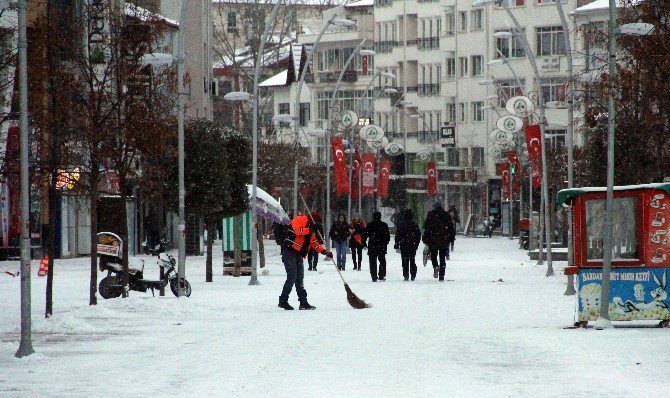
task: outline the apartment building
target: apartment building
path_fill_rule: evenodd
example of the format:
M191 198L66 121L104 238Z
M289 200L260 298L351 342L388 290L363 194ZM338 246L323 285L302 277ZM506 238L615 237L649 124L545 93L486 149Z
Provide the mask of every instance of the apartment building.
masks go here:
M390 99L375 102L375 121L395 139L402 140L408 153L406 180L409 206L422 216L436 198L427 196L424 160L418 154L435 149L438 162L440 200L447 206L454 205L460 210L462 218L474 214L481 220L490 214L499 215L502 210L500 180L496 173L497 158L490 135L499 116L505 114L504 101L511 96L525 94L537 101L537 92L542 89L545 102L564 100L567 80L567 60L560 18L554 0L504 0L521 27L538 65L540 80L535 78L526 53L518 36L501 38L496 32L508 31L515 25L503 6L494 4L473 6L473 0L407 0L403 1L375 0L374 10L376 66L400 77L395 86L399 93ZM546 113L548 145L563 145L567 123L567 110L548 109ZM445 148L435 143L441 126L454 125L456 132L456 148ZM562 5L567 14L577 7L577 0L564 0ZM572 20L568 17L569 31L574 32Z

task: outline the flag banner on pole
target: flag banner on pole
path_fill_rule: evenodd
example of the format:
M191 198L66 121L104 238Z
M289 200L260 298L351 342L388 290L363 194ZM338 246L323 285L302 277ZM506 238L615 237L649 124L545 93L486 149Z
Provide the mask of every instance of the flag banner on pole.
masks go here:
M361 65L362 73L363 75L367 75L368 71L368 58L366 55L362 55L364 56L361 56Z
M337 197L345 194L349 194L349 189L348 182L346 161L343 150L342 138L339 137L332 140L332 147L334 166L334 173Z
M542 154L541 143L541 131L539 125L530 125L525 128L525 136L527 145L528 153L529 160L532 162L537 159L541 159Z
M436 196L438 192L437 187L437 177L436 162L427 162L427 175L428 179L427 186L428 194L432 196Z
M510 163L500 163L497 165L501 175L501 181L503 196L503 200L509 200L510 196Z
M8 231L7 235L9 239L20 236L21 232L20 185L19 173L20 167L20 130L19 126L11 125L8 130L6 142L5 159L5 168L8 176L7 180L8 190Z
M539 189L541 185L542 181L542 173L541 160L539 159L535 159L535 160L531 162L531 167L532 185L535 190Z
M377 190L381 198L388 198L388 191L389 179L390 171L392 166L391 161L385 158L380 161L380 166Z
M352 199L359 199L359 190L360 166L361 161L360 156L357 152L354 156L353 174L351 180L351 195Z
M507 153L508 159L510 164L517 168L519 167L519 161L518 156L516 151L512 150Z
M363 155L362 176L362 196L372 196L374 193L374 173L375 167L376 157L374 153L366 153Z

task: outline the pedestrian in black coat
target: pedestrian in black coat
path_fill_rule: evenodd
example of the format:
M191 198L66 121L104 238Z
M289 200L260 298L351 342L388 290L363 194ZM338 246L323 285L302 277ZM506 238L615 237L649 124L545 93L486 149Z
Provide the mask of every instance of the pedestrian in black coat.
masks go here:
M347 222L344 214L340 213L338 216L338 220L332 224L329 234L337 254L337 267L341 270L345 270L346 260L348 238L350 234L349 229L349 225Z
M423 241L429 248L431 257L431 261L434 269L434 277L439 277L439 281L443 281L446 267L446 260L449 259L449 247L455 233L454 225L448 213L444 210L439 202L436 202L433 209L427 215L424 225L424 230Z
M410 276L413 281L416 276L417 269L415 260L416 252L421 241L421 233L418 225L413 219L413 212L409 209L403 210L403 216L397 228L395 239L395 248L400 250L401 254L404 280L407 281Z
M323 244L324 242L322 241L323 235L322 221L321 217L319 213L315 211L311 213L311 220L313 220L313 225L314 233L319 243ZM318 259L318 253L314 248L310 248L308 252L308 271L317 271Z
M386 255L388 243L390 242L390 237L389 228L387 224L381 220L381 212L373 212L373 221L366 225L365 234L367 240L371 279L374 283L378 280L384 281L386 274ZM379 269L377 273L377 261L379 261Z

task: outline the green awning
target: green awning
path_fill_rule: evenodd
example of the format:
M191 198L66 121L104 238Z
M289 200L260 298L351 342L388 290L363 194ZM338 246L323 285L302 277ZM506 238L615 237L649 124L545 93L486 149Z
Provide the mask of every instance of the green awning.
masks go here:
M605 187L585 187L583 188L579 188L565 189L558 192L557 197L557 204L560 205L566 204L570 201L577 197L587 193L600 192L606 192L607 188ZM646 189L655 189L664 191L670 195L670 183L655 183L653 184L632 185L626 186L615 186L613 191L624 191Z

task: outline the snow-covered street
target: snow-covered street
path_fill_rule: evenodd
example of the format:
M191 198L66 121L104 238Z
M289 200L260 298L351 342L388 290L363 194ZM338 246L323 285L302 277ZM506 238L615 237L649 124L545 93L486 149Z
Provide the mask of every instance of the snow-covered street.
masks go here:
M19 342L19 280L3 273L18 268L17 262L0 263L0 397L220 396L225 397L438 397L644 397L664 395L670 385L663 375L670 370L668 330L643 327L603 331L563 329L574 322L575 297L565 297L564 263L556 263L557 276L545 278L545 266L539 266L507 238L458 238L447 269L447 282L439 283L417 255L418 275L415 282L403 282L399 255L390 250L387 281L371 283L366 257L361 272L352 271L350 256L344 275L356 294L374 306L367 310L353 310L347 303L343 286L332 265L321 258L318 272L306 272L305 283L310 303L317 307L317 311L283 311L276 304L285 276L275 243L266 241L268 276L260 276L261 286L248 286L248 277L221 276L221 251L215 252L215 282L204 283L204 257L187 258L187 277L194 288L190 299L177 299L168 291L165 297L152 297L150 293L132 292L130 299L99 300L99 306L88 307L88 258L58 261L55 269L54 318L43 320L45 278L33 277L33 342L37 354L23 359L13 358ZM157 276L158 268L147 256L146 277ZM289 303L298 306L294 290Z

